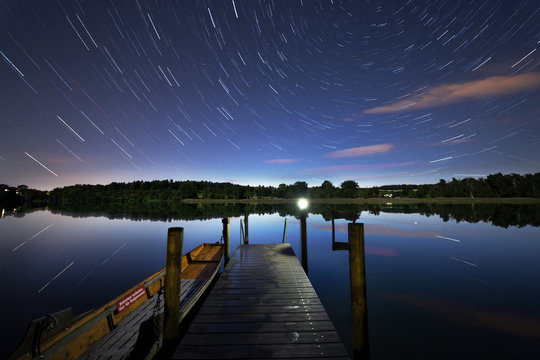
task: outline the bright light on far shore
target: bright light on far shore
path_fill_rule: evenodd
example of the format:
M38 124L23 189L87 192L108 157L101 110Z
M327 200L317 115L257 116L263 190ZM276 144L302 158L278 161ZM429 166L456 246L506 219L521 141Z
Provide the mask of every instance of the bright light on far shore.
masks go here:
M300 198L297 203L297 205L300 210L306 210L309 204L308 200L304 198Z

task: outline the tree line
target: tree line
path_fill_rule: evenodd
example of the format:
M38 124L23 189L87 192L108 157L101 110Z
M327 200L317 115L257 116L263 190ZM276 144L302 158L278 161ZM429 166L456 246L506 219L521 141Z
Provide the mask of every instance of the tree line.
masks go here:
M523 197L540 197L540 173L522 175L497 173L490 175L485 178L466 178L459 180L454 178L448 182L442 179L437 184L415 185L389 185L377 187L361 188L355 180L345 180L339 186L335 186L331 181L326 180L319 186L309 187L305 181L298 181L292 184L280 184L276 187L270 186L255 186L203 181L178 181L168 180L138 181L127 183L118 183L114 182L108 185L77 185L54 189L49 195L49 203L54 204L66 202L88 202L97 203L120 202L130 202L139 203L147 201L180 201L184 199L269 199L278 198L287 199L305 197L316 199L335 198L373 198L391 195L395 197L424 198L447 197L486 198Z
M417 197L421 198L426 197L459 197L482 198L501 198L524 197L540 197L540 173L522 175L516 174L505 174L498 173L489 175L485 178L473 179L475 178L465 178L461 180L453 179L449 183L442 179L437 184L429 185L421 185L417 187Z
M454 178L448 182L442 178L437 184L413 185L408 184L361 188L355 180L345 180L338 187L326 179L320 186L309 187L305 181L298 181L293 184L280 184L276 187L272 186L259 186L241 185L224 182L159 180L149 181L137 181L126 183L113 182L107 185L73 185L46 191L31 189L24 185L20 185L16 188L0 184L0 203L5 203L4 199L15 202L24 200L25 204L46 204L53 207L64 206L78 206L128 204L136 207L143 203L161 201L180 201L186 199L219 199L230 200L253 199L287 199L305 197L316 199L339 198L356 198L397 197L420 198L453 197L482 198L540 197L540 173L521 175L496 173L483 178L466 178L459 180Z

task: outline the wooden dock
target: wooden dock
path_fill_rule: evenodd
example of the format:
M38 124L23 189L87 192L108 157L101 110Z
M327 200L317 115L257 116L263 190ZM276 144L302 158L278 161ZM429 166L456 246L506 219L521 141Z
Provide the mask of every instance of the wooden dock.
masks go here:
M271 245L245 245L238 247L227 266L198 313L173 355L172 359L229 359L256 358L260 359L301 358L349 358L349 355L290 245L286 244L273 244Z

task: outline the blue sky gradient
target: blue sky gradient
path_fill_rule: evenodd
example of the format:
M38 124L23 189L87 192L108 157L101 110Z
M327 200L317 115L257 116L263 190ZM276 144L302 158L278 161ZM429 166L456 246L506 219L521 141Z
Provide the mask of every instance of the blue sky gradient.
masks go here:
M327 179L336 185L351 178L363 186L403 183L434 183L441 179L476 177L498 172L534 173L540 170L540 72L539 68L540 16L538 1L476 1L467 2L429 1L181 1L177 2L123 1L10 1L0 3L0 183L46 189L78 183L103 183L158 179L223 181L254 185L275 185L303 180L314 186Z

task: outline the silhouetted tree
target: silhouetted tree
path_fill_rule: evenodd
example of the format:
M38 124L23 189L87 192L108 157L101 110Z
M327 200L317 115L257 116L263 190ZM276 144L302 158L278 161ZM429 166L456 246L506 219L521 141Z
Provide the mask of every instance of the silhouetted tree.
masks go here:
M357 182L353 180L346 180L341 183L341 186L343 197L348 198L354 198L358 197L358 190L359 186Z

